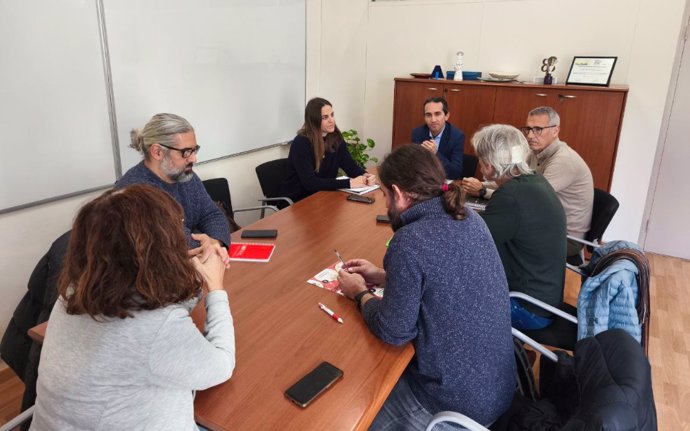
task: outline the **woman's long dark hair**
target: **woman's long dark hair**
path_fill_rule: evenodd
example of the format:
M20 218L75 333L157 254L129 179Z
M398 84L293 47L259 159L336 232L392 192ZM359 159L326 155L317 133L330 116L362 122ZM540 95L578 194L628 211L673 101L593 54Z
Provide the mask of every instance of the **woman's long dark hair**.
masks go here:
M183 229L183 212L181 206L168 194L155 186L139 184L116 190L110 190L85 205L79 212L75 220L58 287L60 295L66 299L66 309L69 314L87 314L93 317L102 316L124 318L130 316L132 311L156 309L187 300L196 295L203 282L201 275L197 272L187 254L187 243Z
M298 134L306 137L311 143L315 161L315 171L318 171L325 152L335 152L339 144L343 139L342 134L336 124L334 132L327 134L324 139L321 130L322 115L321 111L324 106L333 106L328 100L319 97L309 100L305 108L305 121L303 126L298 132Z
M415 204L441 195L445 211L458 220L466 218L466 211L463 202L464 197L460 186L453 182L447 185L447 190L443 190L446 183L444 168L434 154L417 144L408 144L398 148L387 156L378 168L379 181L393 193L392 185L396 185L403 191L407 193Z

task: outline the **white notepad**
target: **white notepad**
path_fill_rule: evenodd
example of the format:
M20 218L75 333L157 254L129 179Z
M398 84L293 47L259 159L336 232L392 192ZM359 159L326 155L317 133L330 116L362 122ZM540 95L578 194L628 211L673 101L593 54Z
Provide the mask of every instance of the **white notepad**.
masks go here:
M363 195L380 188L380 185L376 184L376 185L360 187L356 188L344 188L338 190L343 191L345 192L359 195ZM338 177L335 179L349 179L349 177L345 176L341 176L343 177Z

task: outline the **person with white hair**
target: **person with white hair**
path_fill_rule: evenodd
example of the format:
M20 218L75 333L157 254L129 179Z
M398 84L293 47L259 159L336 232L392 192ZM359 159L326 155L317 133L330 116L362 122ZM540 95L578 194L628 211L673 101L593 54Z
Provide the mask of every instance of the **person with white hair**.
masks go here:
M592 215L594 188L592 174L587 164L577 152L559 139L560 125L560 115L551 107L541 106L530 111L527 117L526 126L519 128L526 138L531 151L527 161L530 167L544 176L554 189L565 210L568 236L583 239L589 230ZM462 180L463 189L470 195L490 199L495 185L490 182L481 182L477 179L469 177ZM583 246L579 241L568 239L567 257L578 256Z
M527 160L530 150L524 134L513 126L497 124L485 127L474 135L472 142L479 160L479 165L485 180L495 182L497 187L482 216L491 233L503 264L510 291L522 292L554 306L562 304L565 273L566 241L566 222L564 210L553 188L542 175L530 169ZM523 302L511 299L511 315L513 327L517 329L540 329L552 324L552 316Z

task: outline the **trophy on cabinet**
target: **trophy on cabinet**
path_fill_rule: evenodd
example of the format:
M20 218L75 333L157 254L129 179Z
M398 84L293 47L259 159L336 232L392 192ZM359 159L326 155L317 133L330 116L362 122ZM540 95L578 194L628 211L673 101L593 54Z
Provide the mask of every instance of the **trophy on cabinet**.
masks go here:
M464 64L464 52L459 50L456 54L456 61L454 67L455 72L454 76L454 80L457 81L462 81L463 79L462 72Z
M553 77L551 74L555 69L555 65L558 59L554 56L549 56L551 57L543 59L543 64L541 68L542 71L545 72L544 85L553 85Z

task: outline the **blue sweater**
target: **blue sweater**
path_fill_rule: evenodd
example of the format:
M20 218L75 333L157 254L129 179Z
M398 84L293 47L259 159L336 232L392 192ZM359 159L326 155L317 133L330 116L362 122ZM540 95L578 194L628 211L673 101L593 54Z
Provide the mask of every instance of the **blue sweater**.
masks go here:
M367 325L376 336L390 344L401 345L411 341L415 348L415 356L406 370L413 392L421 404L432 414L445 410L458 411L485 425L495 420L510 406L515 388L515 362L513 354L507 281L493 240L484 222L474 211L468 210L467 219L456 221L443 209L441 198L434 198L417 204L401 214L404 224L395 234L385 256L386 283L384 299L366 301L362 311Z
M339 167L343 169L348 176L353 178L364 174L365 170L354 160L348 151L345 142L341 141L333 153L326 152L321 162L319 170L315 171L315 163L313 151L309 139L298 134L293 141L289 152L286 176L282 185L281 195L289 197L295 202L319 191L326 190L336 190L342 188L349 188L350 184L349 179L336 179Z
M191 239L191 232L200 232L220 241L226 246L230 246L230 233L228 220L211 199L198 176L195 173L190 181L170 184L160 179L156 174L146 167L143 161L130 169L115 184L115 188L122 188L134 184L149 184L160 188L170 194L182 207L184 211L184 226L190 247L198 247L198 242Z

